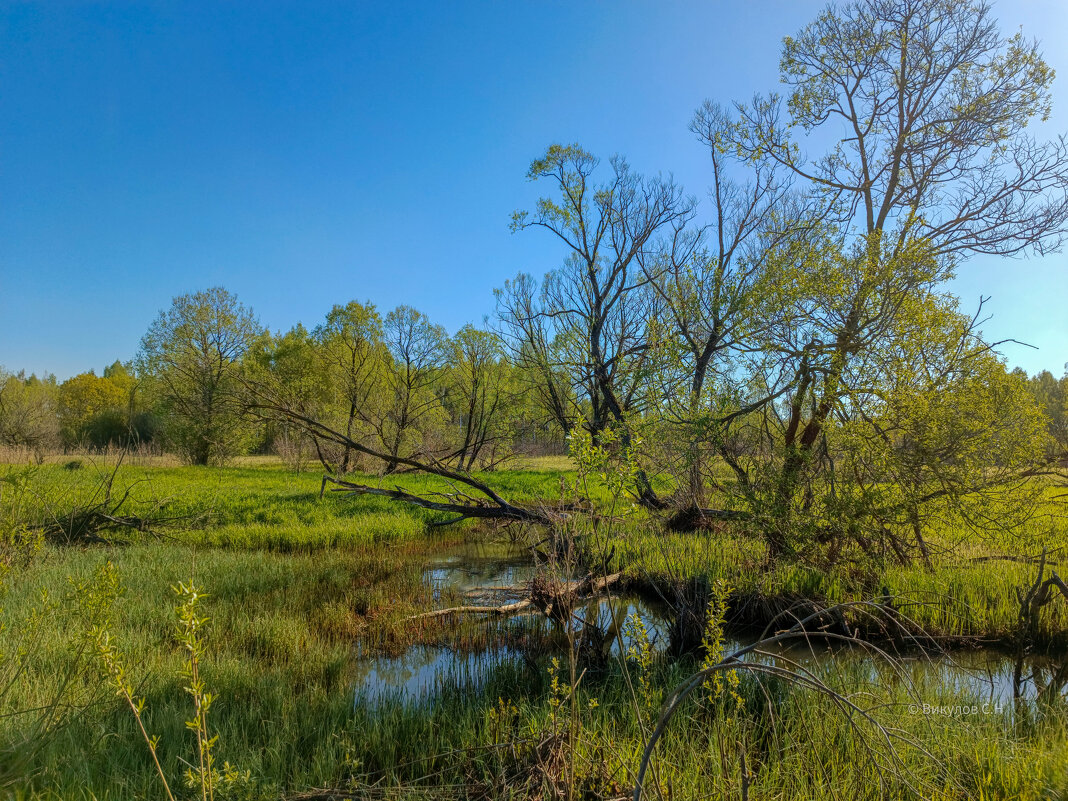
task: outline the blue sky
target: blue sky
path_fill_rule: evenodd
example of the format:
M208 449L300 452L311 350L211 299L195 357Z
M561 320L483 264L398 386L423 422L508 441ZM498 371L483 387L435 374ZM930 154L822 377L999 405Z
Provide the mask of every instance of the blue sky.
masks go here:
M384 309L408 302L453 331L493 311L492 289L521 270L541 275L564 255L542 232L508 233L509 214L530 204L542 187L525 182L526 166L552 142L577 142L602 156L624 153L639 172L669 172L698 197L709 182L706 155L686 129L693 111L706 97L726 102L775 88L780 40L808 22L825 4L806 0L670 2L516 0L511 2L139 4L5 3L0 11L0 365L63 377L133 356L149 323L173 296L220 284L232 290L273 330L318 323L333 304L370 299ZM972 259L953 288L969 308L988 294L989 337L1022 339L1041 348L1005 347L1011 364L1060 373L1068 357L1068 257L1059 254L1039 260ZM1068 5L1061 0L1019 0L994 7L1005 28L1038 36L1056 71L1054 116L1042 132L1068 131Z

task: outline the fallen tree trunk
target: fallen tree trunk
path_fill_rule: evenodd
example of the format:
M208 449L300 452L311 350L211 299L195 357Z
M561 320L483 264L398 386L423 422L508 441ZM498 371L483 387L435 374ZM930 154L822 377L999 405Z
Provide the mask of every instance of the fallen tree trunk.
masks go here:
M376 450L337 431L281 400L267 387L249 382L245 385L251 394L246 409L265 420L283 421L302 430L317 442L321 440L337 443L357 453L363 454L395 469L399 466L440 477L453 484L468 488L482 497L474 497L458 491L450 494L430 492L424 495L417 495L400 488L386 489L346 481L330 476L324 476L320 496L325 493L327 482L337 485L333 491L350 495L377 495L431 510L456 514L455 518L434 525L445 525L472 518L543 524L552 524L559 517L546 509L519 506L506 501L489 486L465 471L451 468L432 456L408 457L390 454Z
M465 605L426 612L406 618L406 621L441 617L453 614L480 614L494 616L512 615L534 608L552 619L559 620L566 618L576 602L601 593L620 581L623 577L623 572L617 572L608 576L594 577L592 574L580 580L563 582L555 585L551 582L534 580L531 585L529 598L498 606Z
M406 618L406 621L421 619L428 619L447 616L453 614L480 614L492 616L505 616L519 613L529 609L534 605L529 598L495 607L475 605L452 607L423 613Z
M323 476L320 497L325 494L328 482L337 485L329 491L351 496L360 495L372 495L384 497L430 510L457 514L456 518L431 524L437 526L448 525L467 518L489 519L546 524L553 522L551 515L546 511L514 505L498 497L492 501L474 498L460 493L446 494L434 493L439 497L450 500L436 501L429 497L408 492L399 487L388 489L373 487L328 476Z
M740 511L709 509L691 506L681 509L666 521L666 527L671 531L680 532L704 530L715 531L720 531L727 522L749 519L748 513Z

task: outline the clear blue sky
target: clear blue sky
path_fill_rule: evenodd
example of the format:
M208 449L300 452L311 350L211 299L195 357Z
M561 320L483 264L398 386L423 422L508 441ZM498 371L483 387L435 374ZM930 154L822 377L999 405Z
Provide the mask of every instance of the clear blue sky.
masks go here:
M176 295L220 284L234 292L273 330L318 323L333 304L368 298L384 309L408 302L452 330L493 311L492 289L522 269L540 276L563 256L558 246L541 232L508 233L509 214L530 204L540 188L523 180L527 164L551 142L577 142L602 156L624 153L640 172L669 172L700 197L709 180L705 153L686 130L693 111L705 98L743 100L776 84L779 42L813 17L824 4L807 0L640 2L513 0L506 2L257 3L4 3L0 13L0 365L64 377L133 356L150 321ZM1060 373L1068 356L1068 256L1039 260L975 259L963 268L955 290L968 306L990 294L988 335L1026 340L1041 349L1007 348L1011 364ZM1061 0L1014 0L995 7L1005 28L1037 35L1057 72L1054 116L1044 131L1068 131L1068 4Z

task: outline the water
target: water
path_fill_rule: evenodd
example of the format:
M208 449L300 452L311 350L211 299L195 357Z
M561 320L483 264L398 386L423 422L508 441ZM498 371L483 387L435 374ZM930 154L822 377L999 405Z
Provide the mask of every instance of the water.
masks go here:
M536 568L529 552L508 544L479 542L463 545L435 558L426 565L423 572L423 582L431 589L433 598L438 601L446 590L465 596L474 604L497 605L525 594L525 586L535 576Z
M406 701L428 699L446 686L459 686L471 691L479 691L491 675L502 666L522 664L522 656L517 650L504 646L463 653L448 648L419 645L412 647L398 657L380 657L359 660L357 671L357 703L363 700L374 701L389 697L398 697Z
M1016 697L1032 705L1041 694L1047 700L1068 702L1068 662L1063 658L1029 657L1024 660L1019 687L1015 680L1016 659L1007 654L992 650L959 651L924 655L891 653L892 661L862 645L827 645L826 641L800 639L765 649L766 655L749 655L746 660L792 669L798 666L810 671L831 686L864 682L875 688L897 687L916 700L920 710L926 704L944 712L959 706L972 709L974 714L1006 711L1010 713ZM750 645L753 640L736 640L725 644L725 653Z
M487 619L480 622L483 634L476 646L463 649L424 645L413 646L400 655L357 658L357 703L389 696L409 700L428 700L447 685L477 693L500 668L536 664L544 654L566 652L566 637L540 614ZM906 657L893 668L861 647L828 646L816 640L777 646L770 655L750 658L788 668L797 663L833 682L836 676L883 686L898 684L940 709L948 702L998 710L1012 705L1014 697L1014 660L1003 654L987 651L961 652L929 658ZM465 605L497 606L527 596L529 584L539 569L525 550L501 543L478 543L456 547L426 563L422 579L436 602L460 597ZM573 610L576 630L592 622L597 636L592 651L600 651L604 663L630 649L635 645L633 625L624 625L629 616L641 620L652 648L662 650L668 647L668 620L661 608L635 597L595 598ZM1063 661L1035 658L1027 661L1019 688L1022 698L1033 700L1045 686L1049 697L1068 697L1068 670ZM731 639L724 643L725 655L750 643L745 639Z

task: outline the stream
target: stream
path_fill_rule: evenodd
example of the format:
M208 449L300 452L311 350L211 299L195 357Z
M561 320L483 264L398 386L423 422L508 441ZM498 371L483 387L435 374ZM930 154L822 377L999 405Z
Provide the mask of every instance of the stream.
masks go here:
M416 644L397 656L357 655L355 701L358 705L390 697L407 702L427 701L447 686L477 693L493 673L505 666L519 667L551 652L566 654L566 642L539 613L486 619L480 623L485 634L475 646L462 649ZM960 706L997 711L1012 708L1015 661L1010 655L990 650L959 651L931 658L905 657L896 670L862 648L799 643L783 646L758 660L786 667L796 663L810 670L849 670L851 677L877 684L904 682L922 688L921 695L944 699L936 705L940 710L948 698ZM537 573L529 552L503 543L470 543L450 549L428 560L421 576L435 602L460 596L463 604L497 606L525 597L526 585ZM611 637L610 656L618 658L621 640L625 651L634 644L632 626L623 622L633 616L642 622L654 650L667 648L669 624L664 611L636 596L596 598L575 610L579 621L596 620L605 630L618 623L618 633ZM1063 661L1037 657L1025 661L1021 696L1032 703L1043 686L1050 686L1049 695L1068 702L1068 670ZM724 641L724 654L748 645L754 640L734 637ZM528 642L526 649L517 647L516 642Z

